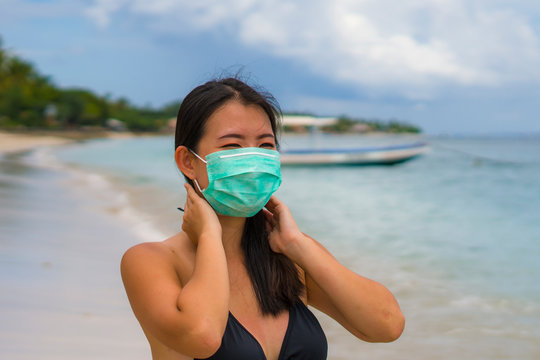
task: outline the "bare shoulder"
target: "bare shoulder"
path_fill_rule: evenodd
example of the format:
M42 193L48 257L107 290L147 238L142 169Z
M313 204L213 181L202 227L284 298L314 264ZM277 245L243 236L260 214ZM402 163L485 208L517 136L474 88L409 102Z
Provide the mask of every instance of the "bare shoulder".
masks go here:
M179 233L161 242L146 242L135 245L128 249L124 254L121 261L121 270L123 278L131 274L138 277L139 273L149 271L153 273L157 270L165 271L171 274L175 272L180 281L185 280L192 273L195 250L194 246L189 239L184 233Z
M121 275L127 295L133 311L150 343L154 358L179 360L187 358L170 348L171 344L175 344L178 339L165 345L163 339L170 340L169 335L177 331L179 314L177 300L183 288L191 276L194 253L193 246L185 234L180 233L160 242L147 242L134 245L125 252L121 261Z
M158 261L163 262L171 257L171 252L163 242L145 242L133 246L126 251L123 256L121 262L122 270L126 270L126 267L130 267L138 265L142 266L146 264L151 265L153 262Z

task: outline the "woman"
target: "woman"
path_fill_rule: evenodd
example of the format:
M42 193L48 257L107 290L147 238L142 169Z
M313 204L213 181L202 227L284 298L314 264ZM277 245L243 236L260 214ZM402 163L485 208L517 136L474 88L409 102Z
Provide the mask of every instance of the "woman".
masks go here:
M273 195L281 183L277 135L279 110L273 99L258 92L239 80L230 78L204 84L194 89L184 100L178 112L175 142L175 161L188 182L184 185L187 193L181 232L162 242L139 244L129 249L122 259L121 270L124 283L132 308L151 346L153 359L325 359L327 351L326 339L316 319L306 306L311 305L332 317L358 338L372 342L388 342L397 339L403 331L404 319L395 298L384 286L354 273L343 266L319 243L299 230L287 206Z

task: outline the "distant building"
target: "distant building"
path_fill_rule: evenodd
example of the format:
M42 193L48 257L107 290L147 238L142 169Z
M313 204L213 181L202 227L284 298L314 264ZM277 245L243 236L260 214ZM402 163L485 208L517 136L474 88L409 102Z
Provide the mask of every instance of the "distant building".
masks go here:
M114 131L125 131L128 129L127 128L124 122L120 120L113 118L109 118L106 122L106 127Z
M318 117L307 115L283 115L282 122L283 126L287 126L292 128L303 127L317 127L333 125L337 122L337 117Z
M164 130L167 132L169 132L174 133L176 128L176 123L177 119L178 118L174 117L168 120Z
M353 126L351 130L354 132L361 133L371 132L370 131L372 130L370 126L364 123L358 123L354 125Z
M316 128L325 126L334 125L337 121L337 117L318 117L307 115L284 115L282 118L282 125L290 130L297 132L304 132L308 129L312 128ZM168 132L174 132L175 130L177 118L175 117L168 120L164 130Z

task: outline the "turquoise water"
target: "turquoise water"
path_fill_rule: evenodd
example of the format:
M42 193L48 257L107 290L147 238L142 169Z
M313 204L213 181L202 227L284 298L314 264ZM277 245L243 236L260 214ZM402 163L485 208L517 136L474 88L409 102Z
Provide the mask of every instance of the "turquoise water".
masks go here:
M389 167L282 167L283 183L276 195L288 204L301 228L324 244L341 261L361 274L382 282L395 292L408 320L406 332L400 341L381 349L368 347L371 358L382 358L405 351L416 354L416 358L427 356L442 346L449 348L447 359L459 353L464 358L536 358L540 353L540 214L540 138L430 138L431 151L412 161ZM147 211L159 229L168 236L179 227L180 217L174 207L183 203L182 178L175 166L173 158L173 139L168 136L115 140L99 140L61 148L53 153L61 160L89 172L104 174L113 179L116 187L128 191L143 212ZM283 147L324 146L365 146L412 141L416 138L319 135L315 136L287 136L282 139Z

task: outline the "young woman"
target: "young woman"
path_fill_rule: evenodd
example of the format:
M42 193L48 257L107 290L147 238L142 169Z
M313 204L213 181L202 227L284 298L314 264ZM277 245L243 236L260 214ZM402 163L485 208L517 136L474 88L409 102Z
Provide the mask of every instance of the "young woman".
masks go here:
M281 184L277 134L279 109L271 96L264 95L237 79L231 78L209 82L194 89L184 100L178 112L175 142L175 161L187 180L185 187L187 194L181 232L161 242L139 244L126 251L121 263L122 276L132 308L149 342L154 360L183 359L325 359L327 354L326 338L318 322L306 305L311 305L332 317L358 338L372 342L389 342L398 338L404 329L404 318L393 295L382 285L352 272L341 264L318 242L300 231L286 205L272 195Z

